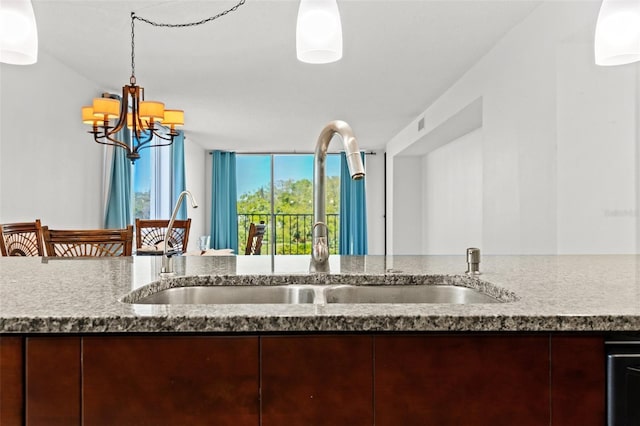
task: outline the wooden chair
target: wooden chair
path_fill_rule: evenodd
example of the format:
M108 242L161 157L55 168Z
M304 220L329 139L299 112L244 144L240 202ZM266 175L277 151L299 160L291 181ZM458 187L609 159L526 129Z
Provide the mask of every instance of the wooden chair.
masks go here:
M246 247L245 251L245 255L260 255L261 251L262 241L265 233L266 227L265 222L261 220L259 224L250 223Z
M43 241L41 221L37 219L33 222L11 223L0 225L1 238L0 239L0 251L3 256L45 256Z
M136 219L135 225L136 227L136 246L138 250L143 246L154 246L159 243L164 242L166 231L170 220L156 220ZM180 251L185 253L187 250L191 219L189 218L185 220L175 220L173 226L171 234L168 243L170 248L174 251Z
M131 256L132 252L133 236L133 226L129 224L127 228L119 229L75 230L51 230L46 226L42 227L44 240L48 256L55 257L87 257L110 256Z

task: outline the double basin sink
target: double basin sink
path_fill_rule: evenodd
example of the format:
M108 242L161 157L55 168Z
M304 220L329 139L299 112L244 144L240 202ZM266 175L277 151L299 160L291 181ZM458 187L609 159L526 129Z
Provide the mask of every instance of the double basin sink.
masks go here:
M160 290L134 300L127 300L128 303L145 304L374 304L383 303L394 304L417 303L447 303L451 304L496 303L504 301L473 288L455 285L317 285L290 284L286 285L251 285L239 286L235 285L195 286L176 287Z

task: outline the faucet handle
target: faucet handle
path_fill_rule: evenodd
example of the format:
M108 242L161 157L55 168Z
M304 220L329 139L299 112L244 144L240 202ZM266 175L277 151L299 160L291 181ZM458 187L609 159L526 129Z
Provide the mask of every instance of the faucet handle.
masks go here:
M317 222L312 229L312 248L311 253L312 259L312 263L318 264L327 262L329 257L329 250L327 238L328 234L328 228L326 224L322 222ZM325 229L325 234L320 236L316 236L316 227L323 226Z

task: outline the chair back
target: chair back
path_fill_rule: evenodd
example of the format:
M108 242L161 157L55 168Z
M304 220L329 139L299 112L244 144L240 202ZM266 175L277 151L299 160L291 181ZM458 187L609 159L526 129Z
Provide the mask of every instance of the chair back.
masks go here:
M129 224L128 228L120 229L73 230L51 230L46 226L43 227L43 235L48 257L88 257L111 256L131 256L132 252L133 234L133 226Z
M136 248L139 249L143 246L155 246L156 244L164 242L165 236L169 222L169 220L158 220L136 219ZM174 251L187 252L187 247L191 221L191 217L185 220L174 220L172 231L169 237L168 246Z
M265 233L266 227L265 222L261 220L259 224L251 223L250 224L247 241L245 252L245 255L260 255L261 251L262 241Z
M38 218L33 222L28 222L1 224L0 229L1 234L0 241L0 252L2 256L44 256L45 253L44 248L41 223Z

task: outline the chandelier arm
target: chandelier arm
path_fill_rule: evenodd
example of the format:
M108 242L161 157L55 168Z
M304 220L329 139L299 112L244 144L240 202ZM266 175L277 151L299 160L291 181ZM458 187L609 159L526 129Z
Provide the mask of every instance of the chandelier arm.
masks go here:
M164 146L168 146L173 144L176 134L171 135L168 137L162 135L156 132L155 129L149 129L151 133L149 138L143 142L137 144L135 149L139 151L140 149L153 147ZM160 139L169 142L165 143L153 144L149 145L153 140L154 136Z
M140 151L140 150L148 148L152 148L166 146L170 146L173 144L173 140L170 141L170 142L158 144L146 145L142 146L137 148L136 151Z
M152 130L154 136L155 136L163 140L172 141L173 141L174 137L177 136L177 132L176 134L171 134L170 132L168 136L165 136L157 132L155 128L154 130Z
M129 152L131 152L131 148L126 144L122 142L112 138L108 135L100 136L100 137L95 133L91 132L89 132L94 134L94 141L101 144L111 146L115 146L123 148ZM108 142L100 140L99 137L106 139Z

